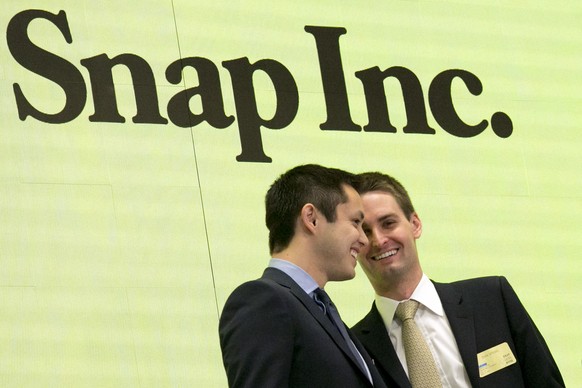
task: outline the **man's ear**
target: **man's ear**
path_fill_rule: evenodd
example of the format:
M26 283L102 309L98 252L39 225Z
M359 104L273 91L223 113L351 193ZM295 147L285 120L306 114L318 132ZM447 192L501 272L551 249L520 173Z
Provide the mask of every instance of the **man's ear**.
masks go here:
M421 238L420 237L422 233L422 223L417 213L415 212L411 214L410 218L410 222L412 226L413 230L413 235L415 239Z
M302 207L300 215L300 219L302 226L313 233L317 227L319 220L319 215L317 210L313 204L307 203Z

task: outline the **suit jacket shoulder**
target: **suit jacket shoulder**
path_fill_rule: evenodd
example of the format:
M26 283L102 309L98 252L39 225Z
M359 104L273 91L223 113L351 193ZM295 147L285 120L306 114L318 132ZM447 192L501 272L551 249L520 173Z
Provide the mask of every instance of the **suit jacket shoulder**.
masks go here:
M447 283L433 282L444 308L472 385L476 387L504 388L527 387L564 387L563 379L545 341L508 281L503 277L490 276ZM354 332L374 359L381 374L386 381L400 387L411 387L395 352L377 308L374 303L369 313L352 328ZM507 341L518 362L482 378L479 375L479 366L477 362L477 354L498 345Z
M441 300L466 368L473 385L497 387L564 387L564 382L557 366L543 337L506 278L502 276L491 276L446 283L433 282ZM506 341L517 360L517 363L482 378L479 375L476 355Z

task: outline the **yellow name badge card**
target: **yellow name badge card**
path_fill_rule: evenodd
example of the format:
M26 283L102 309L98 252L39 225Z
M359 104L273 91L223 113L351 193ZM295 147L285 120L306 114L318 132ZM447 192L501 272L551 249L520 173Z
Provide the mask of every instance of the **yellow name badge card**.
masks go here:
M505 342L477 354L479 370L479 376L482 378L517 362L507 342Z

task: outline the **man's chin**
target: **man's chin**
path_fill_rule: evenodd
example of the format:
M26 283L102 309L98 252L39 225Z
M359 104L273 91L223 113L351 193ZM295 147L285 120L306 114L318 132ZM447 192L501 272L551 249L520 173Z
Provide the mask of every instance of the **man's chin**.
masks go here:
M336 279L332 279L332 280L337 281L344 281L353 279L356 275L355 269L351 270L353 271L347 271L338 276L337 277Z

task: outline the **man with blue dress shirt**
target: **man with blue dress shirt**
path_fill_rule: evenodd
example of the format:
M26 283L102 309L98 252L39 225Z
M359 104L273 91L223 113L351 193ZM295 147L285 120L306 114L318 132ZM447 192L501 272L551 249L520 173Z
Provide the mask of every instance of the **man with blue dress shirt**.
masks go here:
M327 282L352 279L355 275L356 258L368 242L362 229L363 213L362 201L354 188L354 175L344 171L315 165L302 165L294 168L281 175L273 184L266 195L266 224L269 230L269 244L271 259L261 278L241 284L229 297L220 316L219 333L223 360L230 387L266 388L299 387L337 388L342 387L386 387L365 349L340 320L339 315L323 290Z

